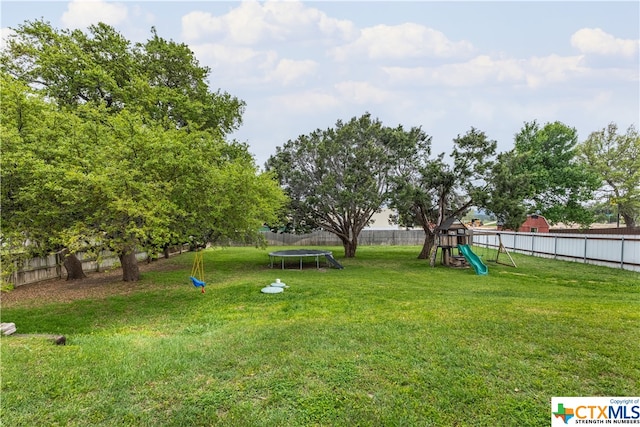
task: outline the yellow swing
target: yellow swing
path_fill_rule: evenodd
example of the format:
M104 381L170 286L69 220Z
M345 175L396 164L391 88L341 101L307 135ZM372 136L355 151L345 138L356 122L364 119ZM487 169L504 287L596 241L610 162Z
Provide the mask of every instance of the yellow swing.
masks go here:
M198 250L195 255L194 260L193 266L191 272L190 278L192 282L195 287L200 287L202 293L205 293L205 289L206 283L205 284L204 279L203 256L202 251Z

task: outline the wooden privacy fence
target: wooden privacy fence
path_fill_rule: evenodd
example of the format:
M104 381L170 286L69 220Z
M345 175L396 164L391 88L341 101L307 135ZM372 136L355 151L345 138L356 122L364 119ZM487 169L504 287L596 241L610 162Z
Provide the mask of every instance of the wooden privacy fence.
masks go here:
M63 261L59 255L55 254L51 254L45 257L40 257L32 258L26 261L19 268L16 264L13 269L13 273L8 278L8 282L16 286L28 284L51 279L61 278L66 276L66 271L63 265ZM121 266L118 256L114 253L107 251L102 251L99 256L91 255L82 252L75 254L82 263L83 271L86 273L103 271ZM147 259L147 252L140 252L135 255L139 262ZM178 247L172 248L170 255L176 254L188 249Z
M640 235L578 234L564 234L499 232L503 245L510 251L525 254L562 260L574 261L635 271L640 271ZM490 231L484 232L477 229L474 233L474 245L498 249L500 243L498 233Z
M363 246L384 245L402 246L423 245L425 238L425 234L423 230L363 230L358 237L358 244ZM342 242L338 237L331 233L326 231L316 231L312 233L299 235L295 234L266 232L263 233L269 246L341 246Z

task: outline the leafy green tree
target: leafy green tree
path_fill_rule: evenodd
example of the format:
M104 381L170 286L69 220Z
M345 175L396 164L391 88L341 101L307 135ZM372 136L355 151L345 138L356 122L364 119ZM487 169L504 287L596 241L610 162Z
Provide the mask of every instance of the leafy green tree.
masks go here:
M222 135L230 133L241 125L245 103L227 93L220 90L212 92L207 85L207 79L212 71L207 67L201 66L187 45L164 39L158 35L156 29L152 27L152 36L145 44L136 44L133 57L140 67L143 79L151 88L150 92L136 96L136 101L154 120L164 122L167 127L188 127L192 130L215 130Z
M15 135L8 161L30 155L35 162L13 163L12 177L6 186L6 194L15 199L15 206L25 208L23 216L29 220L3 222L3 228L17 236L30 235L29 241L51 248L53 243L64 246L72 253L89 244L114 250L121 259L124 280L137 280L139 276L135 254L137 248L155 249L191 239L206 243L241 238L259 244L258 230L263 221L271 220L285 198L269 174L259 173L245 145L226 141L226 134L240 125L244 103L225 93L209 91L205 81L210 71L200 65L186 46L162 39L154 31L151 41L133 47L112 28L103 24L89 27L89 32L56 30L47 23L37 21L20 26L1 57L3 78L16 80L15 102L31 105L23 99L34 99L34 107L46 110L55 126L38 126L36 113L25 116L15 108L6 126L9 135ZM46 227L45 215L56 216L56 228ZM20 133L26 119L34 133ZM34 179L35 170L39 170L39 180Z
M617 212L618 214L617 206L611 204L610 200L604 199L603 201L594 203L593 205L589 205L588 208L592 213L594 217L594 222L599 223L604 223L608 224L617 222L618 217Z
M603 186L600 193L612 204L617 205L620 214L623 218L627 227L636 227L640 218L640 135L632 124L623 135L618 132L618 126L614 123L610 123L607 127L599 131L591 133L587 139L579 147L579 152L581 157L591 170L601 178Z
M102 23L89 26L86 32L79 30L57 30L44 20L26 21L15 29L15 33L10 36L1 60L4 71L36 87L61 106L75 107L87 103L106 106L108 112L117 112L124 108L137 109L151 120L164 123L165 127L190 127L194 129L216 129L223 136L240 126L245 103L221 90L212 93L206 83L211 69L201 66L187 45L165 40L152 27L152 37L145 43L132 44L112 27Z
M408 159L394 179L394 188L391 205L398 213L397 223L407 227L420 226L425 232L425 241L418 257L423 260L431 257L431 263L435 264L435 229L447 218L460 216L474 204L479 204L485 197L486 188L485 179L491 166L496 147L496 142L488 139L484 132L472 128L464 135L458 135L453 141L453 148L448 160L443 152L434 158L429 157L430 151L428 146L414 145L416 151Z
M531 184L532 177L522 165L523 156L518 156L514 149L498 155L487 180L487 196L482 203L483 207L496 215L498 225L510 230L517 230L526 220L529 209L525 202L529 196L534 191ZM517 174L513 171L521 171Z
M2 57L2 66L5 71L38 89L61 106L74 106L87 103L106 106L115 110L121 109L132 96L132 92L127 90L130 84L135 81L137 66L130 52L130 43L109 26L102 24L90 26L88 35L79 30L57 30L47 22L37 20L19 25L7 41L7 45Z
M0 181L2 205L1 214L1 224L3 244L3 265L11 265L8 261L42 255L51 251L61 252L69 279L84 277L81 264L74 254L64 251L63 232L66 226L76 218L85 201L77 189L76 170L66 161L80 157L80 147L71 147L66 144L77 121L75 116L59 110L52 104L44 101L38 94L29 89L27 85L4 73L0 73L0 90L3 107L0 111L0 126L2 137L2 153L0 157L2 176Z
M338 120L334 128L318 130L289 141L283 146L277 148L276 154L270 157L266 165L267 169L275 173L290 199L289 214L295 229L300 229L300 223L306 228L320 228L335 234L342 242L346 257L355 257L358 245L358 237L362 229L368 225L373 214L380 210L389 197L391 177L402 161L407 161L404 155L407 145L412 146L427 137L420 131L415 129L407 132L400 126L393 128L386 127L377 119L373 119L368 112L347 122Z
M591 212L585 207L585 203L591 200L594 191L599 185L598 177L583 166L577 155L577 131L559 122L548 123L541 127L536 121L525 124L516 136L513 150L501 157L502 164L495 170L493 200L489 206L498 217L514 225L524 209L527 213L535 212L545 216L552 223L562 222L569 223L577 223L586 226L592 222Z

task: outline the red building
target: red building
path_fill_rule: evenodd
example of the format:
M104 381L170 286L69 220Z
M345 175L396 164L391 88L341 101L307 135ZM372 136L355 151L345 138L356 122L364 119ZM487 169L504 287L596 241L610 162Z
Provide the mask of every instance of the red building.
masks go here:
M550 226L545 217L538 215L528 215L526 221L519 227L518 232L544 233L549 233L550 229Z

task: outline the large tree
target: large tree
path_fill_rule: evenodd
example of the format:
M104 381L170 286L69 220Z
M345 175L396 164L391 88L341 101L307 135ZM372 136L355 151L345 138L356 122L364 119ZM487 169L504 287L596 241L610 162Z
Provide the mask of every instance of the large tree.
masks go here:
M513 176L518 180L528 181L528 193L522 201L529 212L541 213L552 223L560 222L587 225L592 222L592 215L583 205L592 199L593 191L599 187L599 178L581 164L577 155L578 134L576 130L560 122L547 123L543 127L534 121L525 124L515 138L513 154L517 159L511 163Z
M321 228L334 234L342 241L346 257L355 257L358 244L358 237L362 229L368 225L373 214L380 210L389 197L390 179L401 162L406 160L407 148L426 141L426 135L418 129L406 131L400 126L393 128L385 127L380 120L372 118L368 112L347 122L338 120L334 128L315 131L287 142L267 161L266 168L276 173L291 202L289 211L290 219L296 229L301 224L309 228Z
M0 73L0 95L2 102L0 113L0 129L2 136L2 156L0 156L2 175L0 182L2 203L1 216L3 247L3 267L11 264L8 260L23 257L40 256L54 250L62 255L69 280L84 277L81 263L75 256L64 249L64 230L75 220L86 205L83 192L78 190L78 169L67 160L80 159L84 154L81 147L68 145L78 121L75 115L60 110L33 91L24 83L4 73Z
M591 133L587 139L579 146L579 153L589 168L601 178L603 185L601 189L601 198L605 199L612 204L617 205L619 213L623 218L627 227L635 227L640 219L640 135L634 126L630 126L624 134L618 133L618 126L614 123L610 123L607 127L599 131Z
M430 158L427 147L416 146L416 151L402 167L394 178L394 186L391 205L398 213L397 222L401 225L410 227L421 226L425 232L425 240L418 258L427 260L432 254L435 258L435 230L446 218L460 216L473 205L482 202L486 189L485 180L496 150L496 142L489 139L484 132L471 128L466 134L457 136L453 141L453 148L448 160L443 152L434 158ZM432 256L432 264L436 261Z
M152 28L152 37L144 43L132 44L112 27L102 23L89 26L86 31L57 29L47 22L40 20L26 22L14 29L14 34L10 35L1 59L3 70L38 89L59 105L73 108L86 103L106 106L108 112L116 112L126 107L137 110L153 121L163 123L167 128L186 127L217 130L224 135L236 129L241 123L244 102L223 91L212 91L206 83L211 71L208 67L202 66L187 45L165 40Z
M498 155L487 180L487 191L486 196L480 204L484 209L495 214L498 224L506 229L517 230L524 222L530 209L525 202L530 195L534 193L531 175L521 164L524 160L524 156L519 156L515 151L511 150ZM516 175L515 171L520 171Z
M20 25L1 57L3 76L31 86L30 94L16 92L16 100L33 98L59 116L51 129L63 129L52 136L31 135L28 140L17 138L11 158L19 158L27 153L52 171L42 174L41 186L31 185L35 180L8 183L12 194L30 194L34 203L28 207L31 215L42 217L43 202L51 198L50 213L58 218L56 230L41 228L46 221L3 221L3 232L10 229L14 235L44 236L55 231L56 241L72 253L88 243L113 249L121 258L124 280L137 280L139 276L135 255L135 249L160 247L194 238L201 242L205 239L243 238L257 243L261 222L272 220L283 199L281 192L269 175L259 173L245 144L226 142L225 136L240 124L244 103L223 92L211 92L205 82L210 70L199 65L193 54L186 46L162 39L152 30L153 36L147 43L133 46L112 28L103 24L89 27L88 32L57 30L41 20ZM19 136L24 117L14 108L10 132ZM21 177L32 164L20 162L14 174ZM29 126L39 129L37 119L33 116ZM50 244L41 236L38 243ZM246 192L238 198L237 191Z

